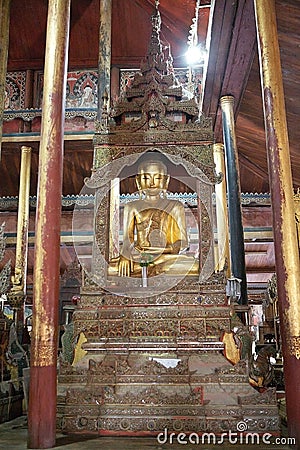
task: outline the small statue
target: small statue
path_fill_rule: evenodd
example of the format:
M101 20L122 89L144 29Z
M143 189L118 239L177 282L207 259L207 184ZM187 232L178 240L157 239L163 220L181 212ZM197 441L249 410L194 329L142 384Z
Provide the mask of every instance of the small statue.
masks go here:
M62 351L60 356L63 361L72 364L74 357L75 342L74 337L74 324L72 321L71 323L64 325L64 332L61 338L62 346Z
M11 280L13 285L12 290L19 290L23 285L23 274L21 270L17 268L15 270L15 274L11 276Z
M17 332L16 328L14 323L11 323L9 330L9 337L8 346L6 352L6 359L11 368L16 366L18 378L23 376L23 369L29 367L29 361L28 356L25 350L21 345L18 339Z
M258 353L257 357L254 355L251 356L249 360L249 381L251 385L260 391L266 387L270 384L274 377L274 373L272 365L270 360L273 356L274 359L276 355L276 349L272 346L266 346L261 349Z
M229 331L223 331L221 335L221 341L224 342L224 355L232 364L236 364L240 361L248 361L252 354L252 346L254 339L253 335L249 329L249 327L244 325L239 317L234 313L231 320L232 330L228 332Z

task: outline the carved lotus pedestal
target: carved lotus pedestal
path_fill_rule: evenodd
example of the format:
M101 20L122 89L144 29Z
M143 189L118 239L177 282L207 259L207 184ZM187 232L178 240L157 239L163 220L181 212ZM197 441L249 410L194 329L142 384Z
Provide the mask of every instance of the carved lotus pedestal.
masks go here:
M93 433L101 435L156 435L166 429L170 432L199 433L210 432L218 434L237 430L243 426L250 432L278 434L279 421L274 390L268 390L261 394L249 385L246 362L242 361L234 366L223 356L224 344L220 340L221 331L231 330L230 307L226 304L225 285L216 281L199 284L189 281L159 295L140 297L126 297L85 288L73 317L74 325L74 336L84 336L82 347L82 358L73 363L62 362L60 367L58 405L58 428L64 432Z

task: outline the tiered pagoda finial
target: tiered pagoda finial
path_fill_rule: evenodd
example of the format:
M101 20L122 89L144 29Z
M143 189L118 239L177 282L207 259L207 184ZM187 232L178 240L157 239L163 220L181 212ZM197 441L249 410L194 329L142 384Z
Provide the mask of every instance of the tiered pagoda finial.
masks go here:
M138 130L156 129L161 130L165 129L170 130L174 130L183 126L189 123L195 123L199 117L199 107L195 98L192 99L185 97L184 90L174 75L173 60L169 45L163 45L160 39L161 21L160 13L158 8L159 2L156 2L155 12L152 16L152 29L151 36L146 57L142 61L140 67L140 71L136 73L132 81L123 95L115 105L111 114L115 124L110 123L110 131L123 130L133 131Z

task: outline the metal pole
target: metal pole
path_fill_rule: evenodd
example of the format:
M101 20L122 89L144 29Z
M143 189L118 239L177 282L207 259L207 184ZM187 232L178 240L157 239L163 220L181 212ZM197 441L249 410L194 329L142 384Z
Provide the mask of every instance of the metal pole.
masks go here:
M60 234L61 202L63 171L63 147L64 109L66 82L70 16L70 0L49 0L44 76L44 88L43 99L38 188L38 200L35 233L36 237L35 246L33 306L33 316L28 421L28 448L50 448L55 445L56 433L57 375L58 327L60 259Z
M267 150L271 198L272 202L277 288L281 336L283 356L288 428L288 435L297 439L296 447L300 449L300 391L299 384L300 362L300 304L299 300L300 286L300 267L295 218L291 167L287 126L278 37L276 21L275 0L254 0L258 40L258 46L262 78L261 79L266 132Z

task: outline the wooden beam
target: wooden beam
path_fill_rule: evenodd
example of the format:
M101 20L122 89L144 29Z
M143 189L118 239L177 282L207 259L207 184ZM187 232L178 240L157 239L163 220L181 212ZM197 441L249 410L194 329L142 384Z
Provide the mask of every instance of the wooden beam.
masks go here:
M237 5L237 0L230 1L222 0L215 0L213 7L211 9L211 13L208 36L209 43L209 57L206 69L203 78L203 96L201 109L205 116L212 117L214 125L219 102L226 65L230 47L231 37ZM220 142L217 138L215 142Z
M245 0L229 2L224 0L216 0L212 18L211 37L211 43L209 53L209 59L204 82L204 93L202 103L202 110L205 115L212 117L214 129L215 138L217 142L222 141L222 135L221 112L218 100L221 96L231 95L235 98L234 109L234 114L236 118L245 89L254 58L256 47L256 34L253 2Z

